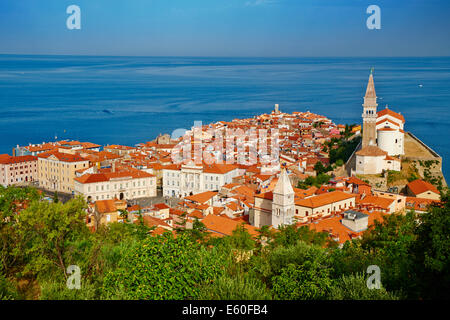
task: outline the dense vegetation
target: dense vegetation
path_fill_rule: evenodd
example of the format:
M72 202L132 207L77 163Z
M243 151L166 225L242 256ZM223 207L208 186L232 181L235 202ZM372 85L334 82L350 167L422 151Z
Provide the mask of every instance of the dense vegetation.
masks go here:
M254 240L243 227L237 228L230 237L209 237L200 221L196 222L193 230L154 236L149 234L149 229L141 224L114 223L93 233L86 228L84 214L85 202L80 199L73 199L64 204L40 201L38 193L33 189L0 188L1 238L0 259L0 299L406 299L449 298L450 276L450 214L449 194L443 196L443 205L430 208L428 213L419 216L412 212L405 215L392 214L382 223L377 223L359 239L348 242L340 249L325 233L317 233L305 227L286 226L276 233L264 226L258 238ZM381 289L368 289L366 283L368 265L378 265L381 271ZM71 264L81 268L81 289L68 289L66 283L69 276L66 269ZM28 207L17 214L20 203L26 202Z

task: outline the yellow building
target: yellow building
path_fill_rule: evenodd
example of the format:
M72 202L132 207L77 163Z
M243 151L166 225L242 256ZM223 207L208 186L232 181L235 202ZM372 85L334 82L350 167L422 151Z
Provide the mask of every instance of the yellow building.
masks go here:
M81 169L89 167L89 161L78 155L58 152L60 151L50 151L52 152L43 153L38 155L38 174L39 186L50 191L56 191L66 193L72 193L74 190L74 185L75 171Z
M88 215L87 222L87 226L96 230L100 225L104 225L115 222L120 222L124 220L120 215L120 210L127 210L127 203L125 200L111 199L109 200L102 200L96 201L92 211L94 211Z

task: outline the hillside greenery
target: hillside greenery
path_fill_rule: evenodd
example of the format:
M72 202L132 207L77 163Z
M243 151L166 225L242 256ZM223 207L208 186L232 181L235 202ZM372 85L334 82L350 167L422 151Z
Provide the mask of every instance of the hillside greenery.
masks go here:
M113 223L93 233L85 225L85 203L80 197L66 202L49 203L42 200L34 188L0 188L0 299L244 299L298 299L302 300L325 299L448 299L450 283L450 213L449 194L442 195L442 205L430 207L429 212L421 215L411 212L405 215L391 214L382 222L378 222L358 239L347 242L341 248L325 234L312 231L307 227L284 226L277 233L266 227L261 228L258 239L253 239L243 227L237 228L230 237L210 237L201 221L196 222L193 230L156 236L149 233L150 229L141 224ZM371 265L378 265L381 271L381 289L368 289L366 269ZM70 289L65 285L69 276L66 268L76 264L81 270L81 289ZM26 203L26 208L20 208L20 203Z

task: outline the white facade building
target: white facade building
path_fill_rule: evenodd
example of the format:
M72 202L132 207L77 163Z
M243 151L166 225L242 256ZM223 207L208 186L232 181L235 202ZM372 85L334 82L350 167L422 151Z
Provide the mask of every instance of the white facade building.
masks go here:
M295 213L294 192L290 181L285 169L282 169L279 179L273 191L272 214L272 224L274 228L278 228L283 225L289 225L293 223L294 213Z
M129 200L146 197L156 197L156 177L146 172L135 169L131 169L126 171L86 174L80 177L75 178L75 194L83 195L86 200L92 201L112 199L116 198L120 200Z
M377 112L377 103L372 71L370 75L363 106L363 132L362 149L356 152L356 163L355 174L378 174L386 170L401 171L401 161L399 157L404 154L404 131L403 129L405 121L404 117L400 114L393 111L386 107L384 110Z
M224 185L232 182L233 178L239 175L239 169L237 166L229 164L213 164L200 166L192 165L183 165L179 166L175 165L166 166L163 170L163 195L170 197L183 197L207 191L218 191Z

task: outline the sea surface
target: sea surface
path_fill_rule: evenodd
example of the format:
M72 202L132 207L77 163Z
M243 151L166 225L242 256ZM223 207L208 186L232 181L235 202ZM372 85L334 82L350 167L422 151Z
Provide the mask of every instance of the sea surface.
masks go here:
M11 153L14 146L53 140L74 139L102 144L119 144L132 145L154 139L159 133L170 133L179 128L190 128L196 120L204 123L248 117L271 111L277 102L283 112L308 111L325 115L337 123L361 123L362 103L370 70L373 66L379 109L388 106L406 117L406 130L412 132L443 157L443 169L448 181L450 169L450 58L227 58L159 57L108 57L0 55L0 153Z

